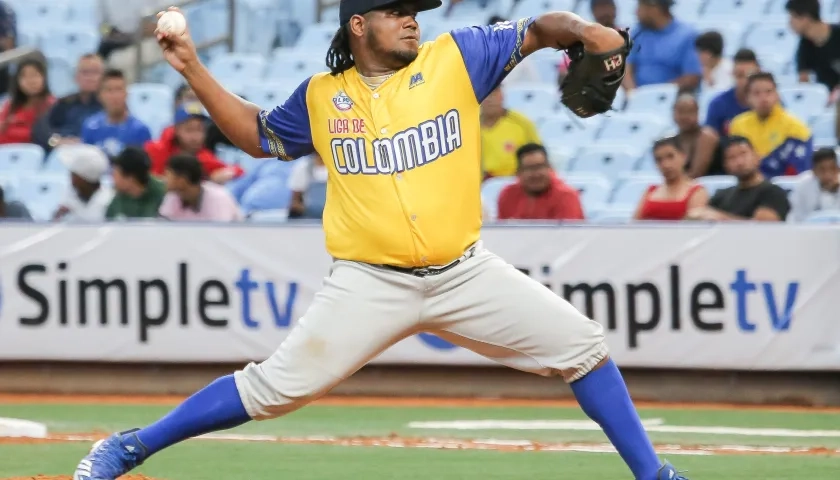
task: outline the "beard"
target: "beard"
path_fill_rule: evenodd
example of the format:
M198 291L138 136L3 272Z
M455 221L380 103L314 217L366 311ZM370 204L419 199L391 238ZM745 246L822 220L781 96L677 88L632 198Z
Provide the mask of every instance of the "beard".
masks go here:
M379 57L384 59L388 66L396 70L402 69L412 63L417 58L419 54L418 50L408 49L395 49L389 50L384 48L377 38L373 31L369 30L367 34L367 39L370 49Z

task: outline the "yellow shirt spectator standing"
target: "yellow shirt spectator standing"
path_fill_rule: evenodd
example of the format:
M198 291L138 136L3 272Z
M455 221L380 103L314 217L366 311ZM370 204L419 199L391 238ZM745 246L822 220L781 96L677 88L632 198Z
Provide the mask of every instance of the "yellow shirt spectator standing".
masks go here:
M805 123L784 109L781 105L774 78L771 73L757 73L750 77L747 87L747 97L751 110L737 116L732 120L729 132L730 136L740 136L748 139L761 159L760 170L768 178L784 175L795 175L811 169L813 150L812 133Z
M486 178L516 175L517 169L516 151L520 147L530 143L541 144L537 129L533 122L522 114L504 108L502 90L499 86L481 103L482 168Z

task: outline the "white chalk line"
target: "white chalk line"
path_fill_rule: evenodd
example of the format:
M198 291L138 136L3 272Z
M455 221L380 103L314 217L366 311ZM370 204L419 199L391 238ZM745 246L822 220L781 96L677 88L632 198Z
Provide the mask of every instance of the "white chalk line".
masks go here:
M414 429L441 430L545 430L568 431L601 431L601 427L589 420L581 421L555 420L531 420L527 421L513 420L456 420L448 421L409 422L408 427ZM809 430L774 428L749 428L714 426L688 426L664 425L663 419L642 420L647 432L690 434L703 434L729 436L773 437L788 438L840 438L840 430Z

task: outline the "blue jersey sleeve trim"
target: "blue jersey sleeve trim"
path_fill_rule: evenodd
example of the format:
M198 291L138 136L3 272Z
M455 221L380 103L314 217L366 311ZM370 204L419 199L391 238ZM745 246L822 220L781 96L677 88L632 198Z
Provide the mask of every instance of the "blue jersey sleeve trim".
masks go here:
M301 84L283 104L271 110L262 110L257 117L258 132L262 149L265 153L270 154L284 160L291 160L314 153L314 149L306 95L311 77Z
M528 27L535 21L535 17L521 19L515 23L509 21L487 26L477 26L464 28L452 31L451 35L459 48L471 81L475 95L480 104L525 57L522 53L521 49Z

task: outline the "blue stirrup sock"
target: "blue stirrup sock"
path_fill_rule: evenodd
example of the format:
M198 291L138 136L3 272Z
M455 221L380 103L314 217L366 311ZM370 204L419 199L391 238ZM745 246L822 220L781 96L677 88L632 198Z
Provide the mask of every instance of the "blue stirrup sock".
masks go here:
M161 419L135 433L140 442L146 447L146 457L184 440L215 431L230 429L243 424L251 420L242 403L232 374L219 378L191 396Z
M632 472L637 480L655 480L661 463L649 439L631 399L625 383L615 363L611 359L600 368L591 372L581 379L573 382L570 385L583 411L602 428L604 432Z

